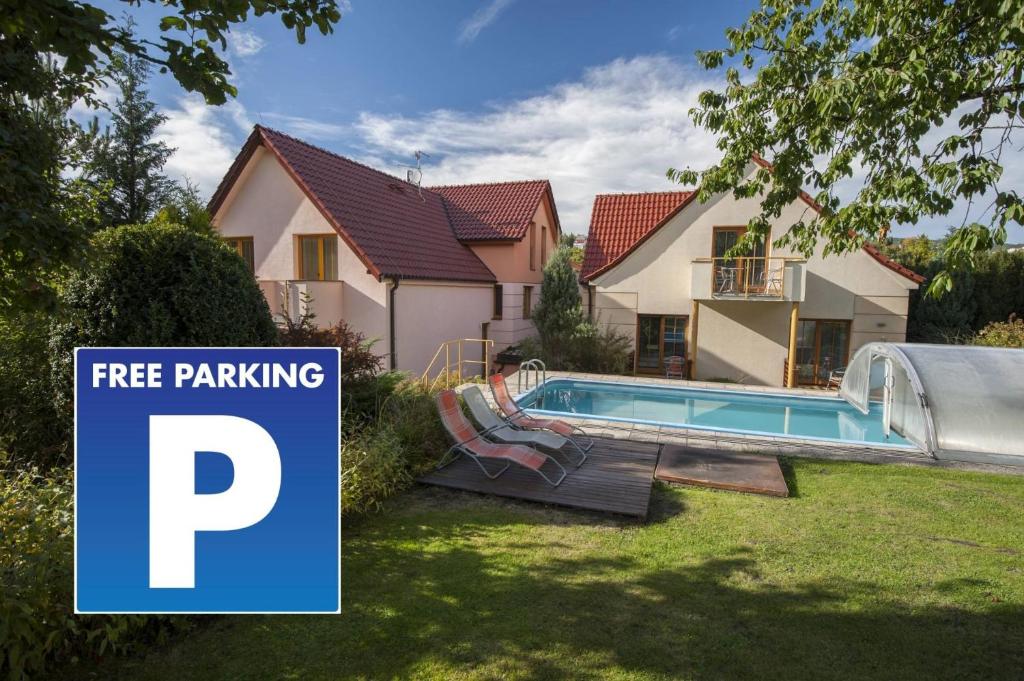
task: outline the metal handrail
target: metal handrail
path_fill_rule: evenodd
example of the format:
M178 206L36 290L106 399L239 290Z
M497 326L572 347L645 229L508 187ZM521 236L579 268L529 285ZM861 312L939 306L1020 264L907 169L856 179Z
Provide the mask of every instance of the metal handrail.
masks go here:
M421 377L423 384L429 387L435 381L431 379L431 374L443 351L444 354L444 365L437 375L438 380L443 374L446 389L452 388L451 380L453 372L457 380L456 385L463 383L463 368L465 364L483 365L483 374L486 379L490 372L490 355L495 341L488 339L461 338L444 341L439 347ZM478 360L463 358L463 343L484 343L483 360ZM452 363L452 345L456 346L456 362Z
M526 386L527 390L530 388L529 373L532 370L534 378L534 385L542 385L546 383L546 366L544 362L537 358L533 358L520 363L519 370L517 373L517 393L523 393L522 379L525 374L527 377ZM541 383L537 382L537 378L541 378Z
M785 289L786 262L795 260L791 258L767 256L742 256L734 258L716 257L701 260L711 262L711 290L713 296L743 297L774 297L783 298Z

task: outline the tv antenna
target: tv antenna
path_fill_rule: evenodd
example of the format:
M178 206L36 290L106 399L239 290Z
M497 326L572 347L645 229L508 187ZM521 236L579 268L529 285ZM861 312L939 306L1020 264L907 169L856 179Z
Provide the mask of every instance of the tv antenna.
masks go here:
M416 167L407 169L407 182L416 186L419 192L421 200L423 199L421 186L422 174L421 159L425 157L429 159L430 155L420 150L416 150L414 153L416 160Z

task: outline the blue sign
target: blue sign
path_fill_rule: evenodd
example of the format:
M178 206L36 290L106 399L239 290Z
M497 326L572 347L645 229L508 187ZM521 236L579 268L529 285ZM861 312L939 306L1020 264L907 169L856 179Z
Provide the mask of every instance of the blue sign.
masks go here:
M339 350L326 348L234 349L81 348L75 355L75 611L79 613L116 613L339 612L340 589Z

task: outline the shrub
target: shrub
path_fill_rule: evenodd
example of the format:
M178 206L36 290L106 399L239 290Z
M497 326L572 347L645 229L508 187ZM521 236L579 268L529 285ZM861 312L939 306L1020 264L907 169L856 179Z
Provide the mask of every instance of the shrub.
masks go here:
M342 468L342 514L360 513L378 509L386 498L407 487L413 479L434 464L449 446L445 432L436 411L433 395L440 388L429 388L414 380L405 380L393 388L393 394L385 400L373 421L345 434L341 450ZM382 374L380 378L395 374Z
M312 310L312 297L305 295L303 301L306 312L294 321L286 317L285 325L280 329L280 342L282 346L297 347L339 347L341 356L341 368L340 381L344 427L348 428L368 422L375 417L382 403L406 376L398 372L379 373L383 370L383 358L372 351L375 340L368 340L365 335L352 329L342 320L331 327L316 327L315 314Z
M56 472L53 477L45 477L32 469L14 473L0 473L0 598L0 676L12 679L24 679L83 657L128 652L140 644L162 640L175 630L191 626L191 619L184 617L108 615L76 616L72 610L73 571L73 492L70 472Z
M973 339L973 344L977 345L997 347L1020 348L1024 349L1024 320L1017 318L1014 314L1005 322L992 322L985 326Z
M569 251L565 248L558 248L545 268L539 303L531 315L545 353L553 367L562 367L568 362L572 352L573 337L584 318L577 276L571 265Z
M54 405L47 345L50 321L45 315L34 312L7 318L0 317L0 452L6 452L18 462L32 460L38 465L46 467L66 458L68 448L64 433L54 427L57 415ZM0 466L4 456L0 453Z
M199 233L178 225L148 224L108 229L95 236L93 261L71 276L61 297L63 305L62 321L54 326L51 338L53 373L59 411L70 421L73 351L75 346L272 346L277 344L277 332L267 304L252 275L240 257L213 235Z
M412 479L399 438L392 425L386 421L382 421L351 436L343 442L341 450L342 475L341 480L342 514L359 513L378 509L384 500L410 483Z
M609 327L601 328L593 322L586 321L577 325L573 332L567 339L563 340L560 352L551 352L540 337L531 337L519 342L518 349L525 359L538 358L545 362L546 367L551 370L577 371L610 374L624 374L630 371L632 364L630 357L632 343L629 337Z

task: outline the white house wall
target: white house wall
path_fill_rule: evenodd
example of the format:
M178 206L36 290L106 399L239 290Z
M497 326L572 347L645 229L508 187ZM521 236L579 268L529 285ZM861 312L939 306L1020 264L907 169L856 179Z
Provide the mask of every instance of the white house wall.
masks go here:
M388 339L387 284L367 272L367 267L336 233L334 229L271 153L260 146L254 153L213 221L218 232L224 237L252 237L256 279L263 281L298 280L297 239L299 235L334 234L338 244L338 274L342 284L341 306L344 319L352 328L375 340L374 351L385 356L389 354ZM269 301L275 311L280 307ZM326 306L333 311L336 305Z
M493 287L488 284L466 284L409 280L402 280L395 297L397 349L397 368L421 375L441 344L447 340L477 338L481 337L483 323L491 321L493 304ZM482 359L480 344L463 347L466 359ZM435 369L440 372L443 366L439 365ZM453 349L452 362L456 358ZM472 365L466 368L474 368L479 365Z

